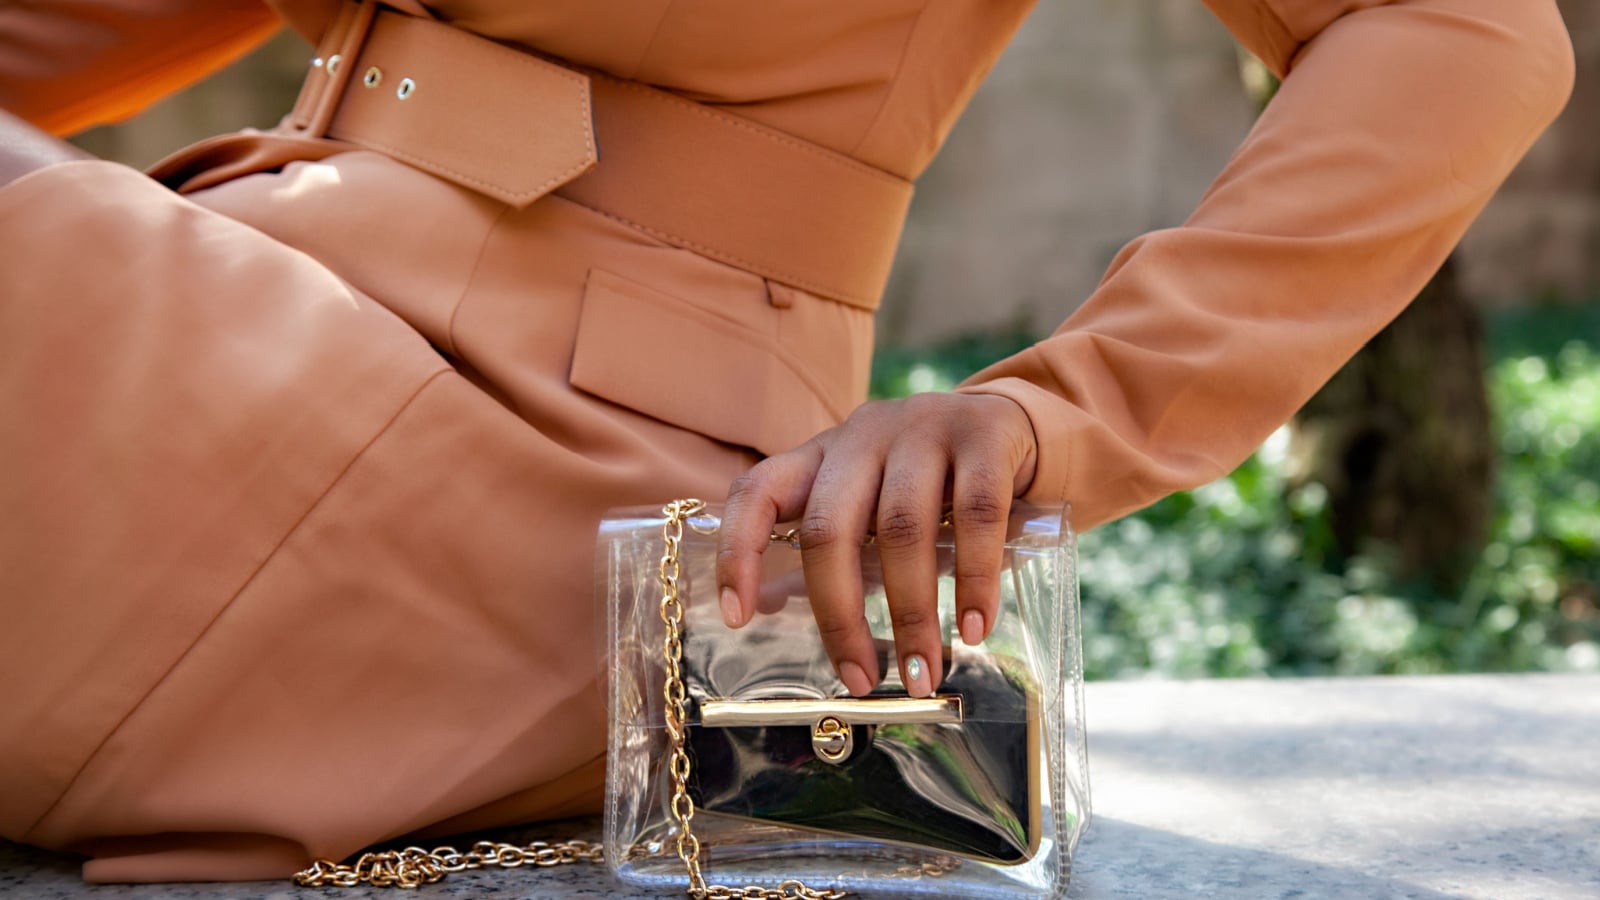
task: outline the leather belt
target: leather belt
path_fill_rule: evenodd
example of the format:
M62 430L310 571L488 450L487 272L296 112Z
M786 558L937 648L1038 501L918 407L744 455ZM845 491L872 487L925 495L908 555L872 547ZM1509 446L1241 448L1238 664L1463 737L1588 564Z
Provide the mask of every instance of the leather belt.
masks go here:
M864 309L877 308L912 195L911 182L753 121L644 85L572 68L455 28L363 0L345 3L324 41L283 131L309 137L328 137L370 149L519 208L551 192L632 225L662 240L783 283Z

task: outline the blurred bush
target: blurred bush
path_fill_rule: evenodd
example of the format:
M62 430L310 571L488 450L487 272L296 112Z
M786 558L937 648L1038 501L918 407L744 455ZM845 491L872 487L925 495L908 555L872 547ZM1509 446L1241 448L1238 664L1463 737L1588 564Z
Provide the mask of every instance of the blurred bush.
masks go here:
M1081 543L1086 663L1090 677L1172 677L1600 669L1600 342L1600 304L1508 310L1490 321L1492 362L1486 375L1500 454L1491 540L1455 595L1399 578L1392 552L1380 544L1336 563L1323 486L1313 481L1289 490L1289 432L1280 430L1231 476L1179 495L1084 536ZM1032 342L1020 327L968 337L927 350L886 349L877 356L873 384L877 396L946 389L984 365Z

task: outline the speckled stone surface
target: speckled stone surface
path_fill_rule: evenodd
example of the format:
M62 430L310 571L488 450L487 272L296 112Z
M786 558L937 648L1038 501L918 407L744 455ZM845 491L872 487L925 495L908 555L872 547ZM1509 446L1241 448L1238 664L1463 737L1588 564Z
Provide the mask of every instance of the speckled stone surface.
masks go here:
M1075 898L1386 898L1514 900L1600 898L1600 676L1475 676L1385 679L1093 684L1088 692L1096 819L1079 851L1071 894ZM394 891L300 891L278 883L85 887L68 858L0 843L0 895L10 898L297 900L398 896ZM409 896L521 900L527 898L647 897L612 884L601 867L586 867L460 875ZM519 837L547 835L597 836L597 821L540 828Z

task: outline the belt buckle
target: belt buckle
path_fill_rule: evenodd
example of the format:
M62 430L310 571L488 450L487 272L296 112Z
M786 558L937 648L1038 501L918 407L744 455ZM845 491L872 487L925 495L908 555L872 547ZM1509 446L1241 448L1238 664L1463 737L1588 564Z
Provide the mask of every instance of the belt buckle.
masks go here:
M300 93L286 121L290 129L299 136L316 138L325 135L371 29L380 4L371 0L349 0L342 4L333 24L320 44Z

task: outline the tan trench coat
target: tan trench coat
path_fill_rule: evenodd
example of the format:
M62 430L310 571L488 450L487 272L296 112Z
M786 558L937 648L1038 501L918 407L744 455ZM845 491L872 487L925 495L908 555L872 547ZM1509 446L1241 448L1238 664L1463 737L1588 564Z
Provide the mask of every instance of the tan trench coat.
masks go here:
M603 769L604 712L596 685L590 541L602 509L689 494L717 496L742 468L835 422L864 397L871 312L684 246L555 193L518 207L365 148L327 147L181 195L109 162L60 163L0 189L0 690L0 836L86 854L89 880L277 879L308 862L412 831L447 832L594 809ZM1206 0L1242 41L1288 81L1188 223L1132 242L1088 303L1049 340L976 376L965 389L1011 396L1028 411L1041 446L1030 498L1072 501L1085 528L1228 471L1410 299L1568 96L1572 52L1552 0ZM915 180L1031 3L1026 0L883 0L869 4L440 0L427 8L458 28L692 98L905 181ZM331 26L335 0L85 0L0 7L0 104L61 133L127 114L232 59L287 21L314 42Z

